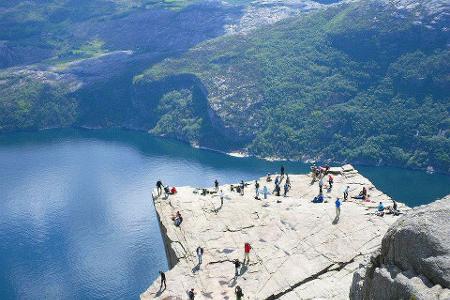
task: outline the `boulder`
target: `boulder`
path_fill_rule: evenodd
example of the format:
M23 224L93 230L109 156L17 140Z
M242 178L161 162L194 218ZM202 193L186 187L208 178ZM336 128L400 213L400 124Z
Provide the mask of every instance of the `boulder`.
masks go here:
M361 264L359 269L354 275L350 295L350 299L450 299L450 195L431 204L413 209L391 226L382 241L382 248L368 260Z

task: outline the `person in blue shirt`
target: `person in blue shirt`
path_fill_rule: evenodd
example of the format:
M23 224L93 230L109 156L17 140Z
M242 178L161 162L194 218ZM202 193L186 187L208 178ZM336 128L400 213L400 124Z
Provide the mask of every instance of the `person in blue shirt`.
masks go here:
M341 202L339 198L337 198L335 202L336 210L336 218L337 220L340 216L340 212Z
M377 209L377 215L379 216L383 216L384 214L384 210L385 208L382 202L380 202Z

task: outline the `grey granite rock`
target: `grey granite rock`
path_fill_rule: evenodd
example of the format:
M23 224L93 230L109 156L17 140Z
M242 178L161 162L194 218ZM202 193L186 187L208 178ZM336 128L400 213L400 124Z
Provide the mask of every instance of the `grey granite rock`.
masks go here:
M381 251L360 266L359 270L355 273L350 294L350 299L450 299L450 195L438 201L412 210L391 226L383 239Z

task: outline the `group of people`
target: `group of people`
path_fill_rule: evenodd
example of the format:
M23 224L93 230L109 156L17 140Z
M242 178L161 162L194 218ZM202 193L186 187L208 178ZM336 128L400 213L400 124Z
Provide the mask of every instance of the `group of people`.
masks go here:
M159 180L156 182L156 186L157 192L156 198L159 198L163 193L164 191L164 197L167 199L168 196L172 194L176 194L177 192L176 188L174 187L170 188L168 185L164 185L161 180Z
M393 202L392 206L385 207L383 203L384 202L379 202L379 204L377 208L376 215L383 217L385 213L386 214L391 214L396 216L400 215L400 212L398 208L397 202L394 200L392 200Z
M235 279L237 278L242 270L242 265L249 264L250 260L250 252L252 248L247 241L244 245L244 258L242 264L237 258L233 262L235 269ZM159 292L164 291L167 287L167 281L165 273L163 271L159 271L160 277L160 287ZM196 253L198 261L198 266L202 265L203 259L204 250L201 246L197 246ZM237 300L241 300L244 295L242 288L238 284L235 288L235 294ZM196 294L194 288L193 288L189 290L188 289L187 294L190 300L194 300Z
M311 185L319 178L318 187L319 185L319 194L313 198L312 203L322 203L326 201L323 194L324 178L328 175L328 193L333 189L334 179L332 175L327 173L331 170L329 166L322 167L318 167L314 165L311 168L312 179ZM400 214L397 204L393 199L393 205L385 208L383 203L380 202L375 213L377 216L382 216L386 213L396 215L396 216ZM368 192L366 187L363 187L361 191L355 196L350 197L353 199L357 199L365 201L369 201L369 197ZM342 200L339 197L335 199L336 215L335 222L339 219L341 211ZM348 184L343 191L343 202L348 201L350 188ZM387 212L384 211L387 209Z
M323 192L325 178L327 178L328 184L328 193L332 190L334 182L333 174L328 174L330 166L320 167L316 167L315 165L311 167L312 175L312 185L318 178L319 191L319 195L314 198L312 202L319 203L325 202ZM285 173L285 169L282 165L280 169L280 175L275 176L273 193L276 197L281 195L281 186L284 180L283 190L284 190L283 196L286 197L291 187L290 177ZM235 269L235 278L237 278L242 270L242 266L249 263L250 259L249 255L252 248L249 243L244 243L244 258L241 264L238 258L233 261ZM393 205L386 208L382 202L379 203L376 213L378 216L382 216L386 213L396 215L400 214L397 204L394 200ZM259 180L255 180L254 186L255 190L255 199L260 200L261 193L266 200L270 193L266 184L261 188ZM164 190L166 197L171 193L176 193L176 189L169 190L168 186L164 186L159 179L156 184L159 198ZM243 196L246 188L249 184L242 181L237 185L231 185L230 189L237 192ZM218 180L214 180L214 191L209 193L220 193L221 208L223 205L224 195L223 190L220 189ZM354 199L368 200L368 192L365 186L359 193L360 194L350 197ZM337 197L335 201L336 215L335 221L339 220L342 203L341 198ZM203 248L199 246L196 250L198 262L198 266L202 265L202 260L204 252ZM180 226L183 220L181 214L178 210L173 219L175 226ZM343 202L348 201L350 188L347 184L343 191ZM240 286L236 286L235 291L236 299L241 299L244 295ZM166 287L166 275L160 270L161 282L160 290ZM194 288L186 292L190 299L194 299L195 295ZM271 174L269 173L266 178L267 183L272 182Z

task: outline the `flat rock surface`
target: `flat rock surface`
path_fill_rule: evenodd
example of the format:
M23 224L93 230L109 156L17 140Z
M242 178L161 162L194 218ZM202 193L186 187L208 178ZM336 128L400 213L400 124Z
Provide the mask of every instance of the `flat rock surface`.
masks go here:
M324 188L324 194L327 202L316 204L310 201L320 192L317 181L312 185L310 175L289 175L292 187L287 197L270 195L267 200L255 200L254 181L246 187L244 196L230 190L230 185L220 186L226 196L222 208L218 194L208 194L203 196L191 187L180 187L177 194L165 199L159 198L154 201L161 223L164 238L173 268L166 273L168 288L161 292L159 278L141 295L141 299L186 299L188 290L195 288L196 299L235 299L234 290L238 284L242 289L246 299L288 299L323 298L348 299L353 274L362 260L370 256L372 252L380 246L382 238L390 225L399 218L391 215L380 217L374 214L379 201L386 205L392 205L390 197L375 188L372 183L347 165L340 174L334 176L334 185L331 191L327 191L327 182ZM350 185L350 196L356 196L363 187L367 187L370 201L350 199L342 204L340 219L336 222L335 198L342 197L344 187ZM250 262L243 267L239 276L234 278L234 259L243 260L245 241L251 244ZM202 265L198 269L195 251L199 245L205 249ZM180 227L176 227L171 219L178 210L184 218ZM260 190L266 185L272 191L275 183L260 178ZM399 210L406 211L407 207L399 203Z

